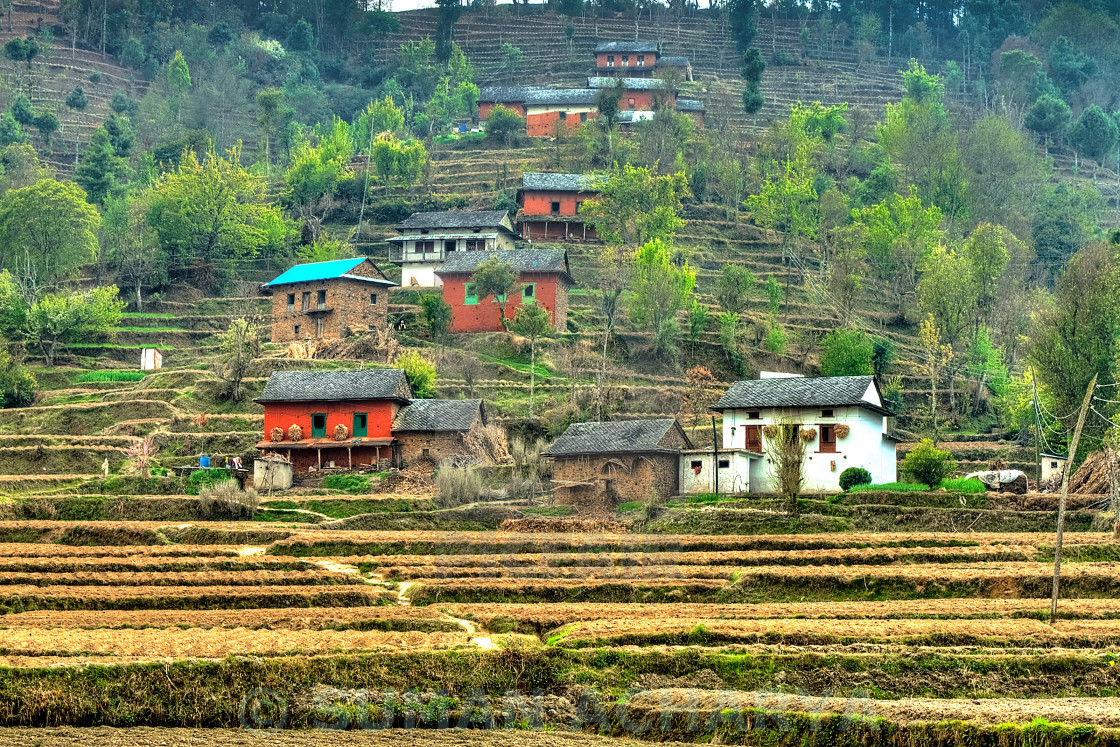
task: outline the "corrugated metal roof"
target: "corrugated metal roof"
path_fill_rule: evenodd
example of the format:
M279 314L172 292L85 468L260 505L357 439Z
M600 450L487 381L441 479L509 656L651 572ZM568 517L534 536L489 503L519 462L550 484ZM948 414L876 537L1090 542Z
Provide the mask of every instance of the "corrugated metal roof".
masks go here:
M661 50L659 41L614 41L612 42L603 42L597 45L595 51L596 53L623 52L639 52L644 53L648 52L657 53Z
M441 267L434 272L438 275L474 273L480 265L492 258L496 258L510 263L516 272L554 272L562 274L571 282L567 253L561 250L530 248L526 249L455 252L448 254Z
M658 419L584 423L574 423L553 443L545 453L552 456L619 453L676 452L677 447L661 444L667 433L678 425L673 417Z
M522 189L533 190L578 192L585 191L593 191L594 176L575 173L555 173L525 172L523 176L523 182Z
M306 371L277 371L272 373L262 394L256 401L264 402L371 400L391 400L410 401L413 395L405 373L400 369L380 369L373 368L360 370Z
M301 282L316 281L340 277L348 273L367 259L363 258L346 259L297 265L289 269L276 278L264 285L268 286Z
M484 402L480 399L462 400L439 400L433 399L423 400L413 399L410 404L399 411L392 426L393 432L450 432L467 431L479 416Z
M846 376L809 378L801 377L761 379L734 382L712 409L717 410L752 408L782 408L860 406L887 414L881 405L863 398L874 383L874 376Z

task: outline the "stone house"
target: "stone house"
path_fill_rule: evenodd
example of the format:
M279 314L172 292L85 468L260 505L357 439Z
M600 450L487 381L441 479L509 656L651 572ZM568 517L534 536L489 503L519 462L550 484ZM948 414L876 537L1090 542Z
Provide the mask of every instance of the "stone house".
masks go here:
M648 501L654 496L669 497L679 493L679 464L681 451L693 448L690 440L674 418L572 424L544 453L552 460L552 478L557 502L582 509L613 512L618 503L629 501Z
M518 237L506 211L444 211L437 212L415 213L398 226L400 234L387 239L390 246L390 261L400 264L402 269L402 287L438 287L442 284L435 272L450 255L456 252L512 250Z
M409 406L398 411L392 426L393 435L400 443L400 454L404 465L427 461L437 464L446 458L469 453L462 438L476 425L485 426L488 421L483 401L479 399L466 400L412 400Z
M763 372L761 379L734 382L712 409L723 414L722 439L724 448L740 449L765 455L768 440L764 432L767 426L788 423L798 425L806 436L805 492L839 492L839 476L848 467L862 467L870 472L874 483L894 482L897 478L896 438L888 433L888 412L874 376L819 377L813 378ZM776 492L776 482L771 469L771 460L765 456L750 461L749 486L756 493Z
M296 265L262 287L262 292L273 295L271 341L276 344L302 340L343 338L356 333L386 326L388 313L388 289L395 286L368 257Z
M525 240L596 240L597 236L594 228L586 225L579 215L579 209L584 201L597 195L592 176L583 174L526 172L523 176L523 183L517 194L518 211L517 218L518 229Z
M568 291L574 284L569 268L567 253L561 250L531 248L502 252L458 252L449 256L437 273L443 284L443 298L452 308L451 333L469 333L502 331L501 307L494 297L479 298L472 281L474 274L483 263L493 257L509 262L518 276L518 281L505 304L506 319L512 318L523 303L539 303L550 312L554 329L564 331L567 325Z

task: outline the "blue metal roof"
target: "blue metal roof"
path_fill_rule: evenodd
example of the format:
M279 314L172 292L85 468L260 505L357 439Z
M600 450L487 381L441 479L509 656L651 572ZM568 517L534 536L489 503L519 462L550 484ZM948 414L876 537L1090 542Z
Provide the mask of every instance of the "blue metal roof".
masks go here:
M265 285L269 286L301 282L316 281L340 277L348 273L360 264L365 261L365 257L346 259L297 265L289 269Z

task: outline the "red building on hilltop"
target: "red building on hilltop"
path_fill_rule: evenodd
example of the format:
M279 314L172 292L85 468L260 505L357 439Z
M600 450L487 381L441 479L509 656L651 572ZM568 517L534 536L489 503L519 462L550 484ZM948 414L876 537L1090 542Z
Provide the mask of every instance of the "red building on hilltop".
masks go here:
M518 283L505 305L506 319L512 318L523 303L540 303L550 312L554 329L565 331L568 306L568 290L573 284L566 251L533 248L499 252L458 252L450 256L437 272L443 283L443 298L452 308L451 333L472 333L500 331L504 329L501 317L501 307L493 297L480 298L474 289L473 277L478 268L493 256L512 265L519 278Z
M593 227L587 226L579 215L579 208L585 200L596 196L598 192L593 185L593 177L581 174L572 174L527 172L523 176L523 184L517 195L519 210L517 217L518 229L525 240L594 240L598 237Z

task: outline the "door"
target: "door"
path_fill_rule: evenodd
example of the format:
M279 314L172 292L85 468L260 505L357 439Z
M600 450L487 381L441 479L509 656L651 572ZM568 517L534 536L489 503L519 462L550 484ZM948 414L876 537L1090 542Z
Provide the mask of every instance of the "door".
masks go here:
M835 425L820 425L820 453L837 453L835 429Z
M763 449L761 439L761 431L760 426L745 426L745 445L747 450L758 453L762 453Z
M352 435L355 437L363 437L367 436L368 417L366 413L353 413L353 420Z
M312 438L326 438L326 414L318 413L320 414L311 414L311 420L312 424L311 435Z

